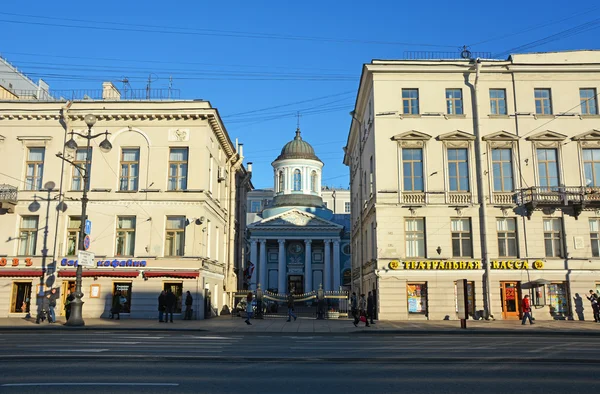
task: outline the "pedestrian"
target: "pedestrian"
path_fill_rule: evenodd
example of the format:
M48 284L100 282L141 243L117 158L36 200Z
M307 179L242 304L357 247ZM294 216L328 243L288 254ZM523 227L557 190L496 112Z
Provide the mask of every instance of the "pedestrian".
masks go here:
M591 303L595 323L596 322L600 322L600 303L599 305L600 300L598 294L597 294L592 290L589 291L590 296L586 296Z
M114 295L112 301L112 305L110 317L112 320L116 315L116 320L120 320L121 305L120 301L121 293L118 289Z
M297 318L297 316L293 313L294 309L294 299L293 294L294 293L290 292L287 298L288 316L287 322L290 322L292 316L294 319L295 322Z
M361 293L358 307L361 319L363 316L365 321L365 326L368 327L370 326L369 321L367 315L367 302L363 293L362 295Z
M40 308L36 318L36 324L40 324L40 321L45 321L43 320L48 319L48 322L50 322L49 311L49 302L50 294L49 294L42 296L41 294L38 298L38 302L40 306Z
M164 321L163 317L166 309L166 293L163 289L158 297L158 304L159 318L159 322L163 322Z
M185 303L186 307L184 320L192 320L192 310L193 298L191 295L190 291L186 291L186 298Z
M247 317L245 321L245 322L247 325L251 325L250 319L252 316L253 309L252 306L253 295L251 291L249 291L247 295L246 302L246 309Z
M56 307L56 300L58 296L56 288L52 288L50 293L48 296L49 311L49 315L48 322L51 323L55 323L56 321L55 309Z
M359 321L358 312L358 307L356 294L357 293L353 292L350 298L350 303L351 313L354 319L353 323L356 328Z
M525 295L522 301L522 310L523 312L522 325L525 325L528 318L530 325L534 325L531 315L531 309L530 304L529 295Z
M375 324L373 320L374 314L374 299L372 294L370 290L368 293L367 300L367 317L370 321L370 324Z
M173 315L177 300L177 298L170 288L167 291L165 298L166 311L165 322L169 321L173 324Z
M68 296L66 297L65 304L65 310L66 320L68 321L70 317L71 313L71 304L75 298L75 297L72 290L70 290Z

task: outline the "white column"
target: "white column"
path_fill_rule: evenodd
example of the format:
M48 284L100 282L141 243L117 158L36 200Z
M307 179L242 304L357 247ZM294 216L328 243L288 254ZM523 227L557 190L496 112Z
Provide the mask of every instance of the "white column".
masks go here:
M333 254L333 289L337 291L340 286L340 278L341 274L340 269L340 240L334 240L333 245L334 243Z
M305 287L304 291L305 293L309 292L313 290L312 285L312 250L311 246L312 240L309 239L304 241L306 246L305 251Z
M262 239L260 242L260 254L259 277L259 282L263 290L266 290L268 286L267 281L267 266L266 261L267 263L266 248L266 239Z
M287 289L286 276L287 278L285 255L285 239L278 239L279 246L279 250L278 271L278 294L287 294Z
M254 265L254 269L252 273L249 288L249 290L255 290L256 288L256 283L257 261L257 240L255 239L251 239L251 245L250 262Z
M332 285L331 276L331 240L326 239L324 242L325 245L324 250L324 291L328 291L332 290L331 285Z

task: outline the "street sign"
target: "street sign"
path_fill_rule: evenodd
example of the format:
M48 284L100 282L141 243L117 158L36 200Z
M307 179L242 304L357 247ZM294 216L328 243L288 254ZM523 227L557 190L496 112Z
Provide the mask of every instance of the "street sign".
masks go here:
M91 235L92 222L90 220L86 220L85 223L84 229L84 233L88 235Z
M78 265L85 267L94 267L94 254L91 252L83 251L79 251L78 254Z
M83 245L85 250L88 250L91 244L91 239L89 235L86 235L84 239Z

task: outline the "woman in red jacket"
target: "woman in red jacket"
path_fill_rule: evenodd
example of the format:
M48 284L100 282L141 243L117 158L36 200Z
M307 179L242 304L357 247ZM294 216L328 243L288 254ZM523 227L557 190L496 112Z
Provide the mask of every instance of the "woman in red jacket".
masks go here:
M529 324L534 324L532 320L531 313L531 309L530 304L529 295L525 295L522 301L522 310L523 312L522 325L526 325L526 320L529 319Z

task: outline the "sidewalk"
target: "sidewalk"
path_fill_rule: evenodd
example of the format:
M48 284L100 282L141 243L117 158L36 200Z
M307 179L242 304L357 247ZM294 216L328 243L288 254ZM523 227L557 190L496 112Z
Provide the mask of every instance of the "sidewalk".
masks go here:
M155 320L123 318L119 320L92 318L85 319L85 327L64 327L64 319L54 324L43 323L35 325L35 319L11 318L0 318L0 330L90 330L127 330L134 331L149 330L172 331L201 331L218 334L229 333L247 334L276 333L315 333L348 334L356 333L421 335L426 334L484 334L507 335L585 335L600 336L600 324L592 321L536 321L534 325L521 325L520 321L477 321L467 320L467 330L460 329L460 321L379 321L367 328L361 322L358 328L354 327L351 320L342 319L332 320L318 320L300 317L297 321L286 322L285 318L270 318L262 320L251 319L253 325L246 325L241 317L222 316L212 319L191 321L177 320L173 323L160 323Z

